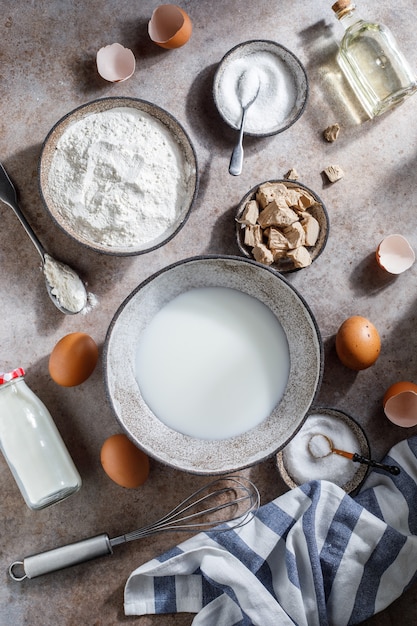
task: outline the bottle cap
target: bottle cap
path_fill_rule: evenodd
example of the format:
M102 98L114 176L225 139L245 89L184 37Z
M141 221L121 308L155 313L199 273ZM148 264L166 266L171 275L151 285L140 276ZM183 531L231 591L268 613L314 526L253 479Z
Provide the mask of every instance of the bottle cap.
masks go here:
M19 367L9 372L4 373L0 371L0 385L8 382L14 379L21 377L25 375L25 372L23 368Z
M355 9L355 4L350 0L338 0L331 6L332 10L336 13L338 18Z

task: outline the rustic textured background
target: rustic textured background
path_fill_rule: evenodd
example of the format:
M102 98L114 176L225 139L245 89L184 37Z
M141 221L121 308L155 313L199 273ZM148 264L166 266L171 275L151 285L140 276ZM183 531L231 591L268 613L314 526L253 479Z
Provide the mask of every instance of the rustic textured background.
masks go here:
M319 404L341 408L360 421L368 434L374 457L381 458L392 444L414 433L391 425L383 415L381 400L386 387L403 378L417 382L416 333L416 266L397 278L385 276L376 266L373 252L383 236L397 231L407 236L417 251L416 211L417 153L416 96L390 114L371 122L364 118L335 64L336 41L341 31L328 1L284 0L280 2L224 0L186 1L180 5L190 14L194 27L192 39L181 49L166 52L152 44L147 35L147 23L158 2L120 0L2 2L0 48L0 158L19 189L22 208L48 251L77 268L99 301L89 314L64 318L48 300L37 253L11 210L0 204L1 370L22 366L27 369L27 382L48 406L81 473L84 485L79 493L61 504L37 513L27 509L2 457L0 461L0 622L5 625L53 626L135 624L142 626L191 624L191 616L124 618L122 589L131 570L184 538L169 534L121 547L110 557L21 584L8 580L7 564L28 554L102 532L114 536L153 521L205 480L152 462L150 480L139 490L127 491L110 482L101 469L98 453L105 438L120 429L106 399L101 363L88 381L76 388L60 388L49 378L47 364L51 350L60 337L72 331L86 331L102 346L110 321L121 302L142 280L173 261L203 253L238 254L234 236L234 210L241 197L259 181L283 176L292 166L298 170L302 182L319 193L329 212L331 228L326 250L312 267L288 277L315 313L325 346L325 366ZM50 128L68 111L95 98L124 94L150 100L176 116L190 134L199 158L200 190L192 215L183 229L166 247L137 258L118 258L97 254L74 243L49 219L38 194L37 171L41 145ZM233 45L255 38L273 39L292 50L306 66L310 85L308 105L299 122L279 136L245 140L246 158L242 175L233 179L227 171L236 133L224 126L212 100L212 79L220 59ZM382 356L372 368L357 374L344 368L335 357L334 335L343 319L355 313L369 317L382 334ZM391 25L413 67L417 69L417 49L412 7L404 0L393 2L362 2L363 15ZM133 50L138 63L134 76L124 84L108 84L97 75L94 56L100 47L117 41ZM415 585L383 613L368 621L368 625L416 624L417 613ZM272 459L246 471L259 485L264 503L285 490ZM326 184L320 172L332 163L342 167L346 177L332 185ZM343 127L335 145L323 141L322 130L336 121Z

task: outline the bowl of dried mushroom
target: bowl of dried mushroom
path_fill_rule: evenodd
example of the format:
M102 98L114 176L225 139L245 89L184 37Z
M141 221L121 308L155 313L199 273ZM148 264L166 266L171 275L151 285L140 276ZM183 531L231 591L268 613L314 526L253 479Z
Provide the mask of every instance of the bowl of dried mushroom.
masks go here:
M329 231L328 213L323 203L316 193L296 180L268 180L255 186L244 196L238 206L236 216L236 233L238 247L244 255L281 272L290 272L310 266L322 252L326 244Z

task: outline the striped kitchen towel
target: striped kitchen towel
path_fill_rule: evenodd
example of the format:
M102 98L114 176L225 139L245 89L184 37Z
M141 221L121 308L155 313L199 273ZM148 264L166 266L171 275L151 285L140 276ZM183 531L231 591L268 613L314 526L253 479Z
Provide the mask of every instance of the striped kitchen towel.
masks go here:
M384 609L399 596L417 577L417 436L394 445L386 459L386 463L400 465L401 471L397 477L377 470L372 470L358 495L352 498L334 484L326 481L312 481L288 492L260 508L254 518L245 526L222 533L201 533L185 541L167 553L137 568L128 579L125 589L125 614L134 615L186 612L197 613L192 626L278 626L294 625L316 626L356 624Z

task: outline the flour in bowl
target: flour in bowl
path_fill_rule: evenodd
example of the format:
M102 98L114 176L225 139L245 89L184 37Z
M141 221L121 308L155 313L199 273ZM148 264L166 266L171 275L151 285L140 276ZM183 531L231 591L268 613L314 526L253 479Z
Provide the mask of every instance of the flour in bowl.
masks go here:
M59 139L51 164L48 178L50 198L69 229L86 242L112 248L135 248L157 239L174 226L180 215L187 195L187 185L190 172L180 147L165 125L148 113L129 107L117 107L103 112L90 114L70 125Z

